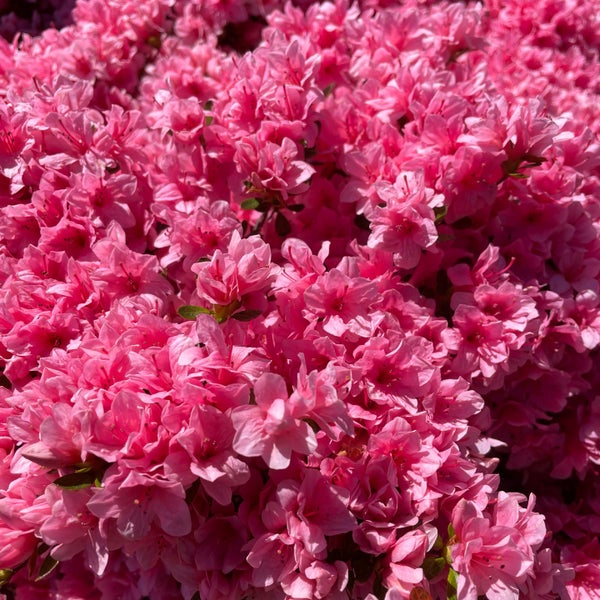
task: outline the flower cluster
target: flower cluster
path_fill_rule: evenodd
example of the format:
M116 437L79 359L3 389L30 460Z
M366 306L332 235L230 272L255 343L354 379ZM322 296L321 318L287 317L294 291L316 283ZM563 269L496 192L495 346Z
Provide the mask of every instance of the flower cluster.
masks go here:
M478 600L596 599L600 585L600 224L600 29L598 0L406 1L154 0L48 0L30 11L0 2L0 483L0 598L74 600Z

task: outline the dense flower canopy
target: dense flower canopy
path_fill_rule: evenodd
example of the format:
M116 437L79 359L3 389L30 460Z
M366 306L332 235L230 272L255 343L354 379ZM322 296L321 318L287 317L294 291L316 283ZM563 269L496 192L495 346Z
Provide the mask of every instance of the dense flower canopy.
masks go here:
M41 3L0 1L0 569L0 596L9 600L314 600L533 600L600 599L600 4L598 0L358 1L203 0L48 0Z

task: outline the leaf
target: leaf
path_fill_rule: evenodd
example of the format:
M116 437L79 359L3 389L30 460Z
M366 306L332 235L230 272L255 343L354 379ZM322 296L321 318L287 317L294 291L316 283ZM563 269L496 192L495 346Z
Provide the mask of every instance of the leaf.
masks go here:
M252 320L262 314L262 311L249 309L249 310L240 311L232 315L232 318L243 322L247 322Z
M291 231L291 226L287 218L283 214L279 212L276 217L275 222L275 230L279 236L284 237L288 235Z
M457 573L454 569L450 568L447 579L447 600L457 600Z
M241 208L245 210L255 210L260 205L260 201L259 199L254 197L250 197L241 202Z
M421 586L417 586L412 589L409 595L409 600L432 600L432 596Z
M242 305L237 299L226 305L213 305L213 309L211 312L215 319L219 323L223 323L232 316L232 314Z
M446 215L448 210L447 206L446 207L445 205L434 208L435 219L435 223L438 224L443 221Z
M306 207L302 204L289 204L291 205L287 205L287 209L293 212L301 212Z
M189 320L195 320L199 314L210 314L211 312L210 310L199 306L189 305L184 305L179 308L177 312L183 318Z
M205 117L205 126L210 126L214 120L214 117L209 115Z
M60 561L54 559L49 553L45 558L41 565L37 576L35 579L36 582L44 578L52 572L58 565Z
M443 557L447 564L451 565L452 563L452 556L451 545L448 545L444 547L443 552Z
M6 584L8 583L14 572L12 569L0 569L0 589Z
M443 571L446 566L446 560L442 557L426 557L423 563L422 567L426 578L430 580L436 577Z
M155 34L150 36L149 36L147 40L148 45L149 45L157 50L161 48L162 42L160 35Z
M97 478L97 474L92 471L78 471L80 472L71 473L60 477L53 482L56 486L69 490L73 490L84 489L92 486L95 482Z

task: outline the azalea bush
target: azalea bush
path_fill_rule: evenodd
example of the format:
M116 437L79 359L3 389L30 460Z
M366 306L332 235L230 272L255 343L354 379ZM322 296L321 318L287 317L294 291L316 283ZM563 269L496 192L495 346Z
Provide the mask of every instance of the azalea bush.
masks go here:
M9 600L263 600L598 599L600 592L600 104L600 3L596 0L486 0L482 2L211 0L0 1L0 498L0 597Z

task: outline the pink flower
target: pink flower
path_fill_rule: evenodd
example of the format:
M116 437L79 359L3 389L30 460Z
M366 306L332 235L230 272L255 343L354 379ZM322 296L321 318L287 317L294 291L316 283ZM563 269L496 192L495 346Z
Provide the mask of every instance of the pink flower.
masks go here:
M185 501L185 492L181 483L135 471L123 472L114 471L104 478L102 487L97 491L87 505L91 513L100 519L100 523L114 523L117 532L125 540L144 540L155 527L169 536L182 536L191 532L191 519L188 505Z
M569 600L596 600L600 586L600 544L596 538L579 547L572 545L567 545L561 553L561 563L574 570L574 576L572 580L565 583Z
M234 435L234 431L230 418L212 406L195 406L192 410L189 421L189 426L175 436L173 440L183 447L191 459L189 470L202 480L204 488L216 501L224 505L228 504L231 500L231 489L246 482L250 476L249 468L244 462L234 456L231 447Z
M93 572L100 576L104 573L109 559L109 554L106 540L98 527L98 518L89 511L87 504L92 495L91 489L73 491L61 490L56 486L49 486L46 490L46 495L49 504L52 508L52 515L41 525L40 534L45 543L52 547L51 554L56 560L65 561L84 551L86 563Z
M237 407L232 411L231 418L236 431L233 443L233 449L244 457L260 456L271 469L284 469L289 465L292 453L309 454L316 449L317 443L314 433L308 424L301 419L307 416L304 406L294 403L290 397L284 379L278 375L266 372L258 378L254 386L255 405Z
M258 236L242 239L238 232L234 230L226 254L217 249L209 262L199 262L192 266L192 270L197 274L197 294L204 300L216 306L227 306L237 302L241 303L251 294L257 295L266 289L278 274L278 267L271 262L271 248Z
M437 239L437 232L434 222L435 218L433 207L439 205L439 200L433 195L433 191L424 187L423 176L411 173L403 173L398 175L394 185L382 183L377 186L377 193L381 201L368 216L371 221L371 233L369 237L368 246L393 253L396 266L408 269L413 268L418 264L422 251L433 245Z
M408 595L413 587L423 581L424 575L421 566L431 543L426 533L418 529L403 534L389 552L386 557L385 584L388 588L400 590Z
M477 308L463 304L457 307L453 316L453 321L459 335L458 339L452 339L451 334L447 334L446 341L449 347L458 351L453 363L453 368L460 374L469 374L476 375L480 373L485 377L491 377L501 365L507 361L510 352L507 345L502 322L487 316Z
M369 336L371 332L371 320L369 314L369 308L376 298L376 287L374 283L366 279L357 277L353 278L349 277L337 269L333 269L318 278L314 284L307 288L304 294L306 309L303 314L307 318L314 318L313 314L321 319L323 330L332 335L342 337L348 332L365 337Z
M254 136L244 138L236 144L236 162L240 171L249 183L251 192L259 195L268 197L270 193L276 193L284 200L288 199L290 195L296 195L304 191L308 188L307 182L314 173L314 168L304 161L297 159L299 153L297 145L290 139L286 137L278 144L271 141L263 141Z
M519 599L520 595L519 588L533 572L533 561L532 544L538 545L541 540L536 532L533 538L518 529L518 523L520 508L510 495L500 499L500 504L493 520L484 516L474 504L465 500L459 501L452 514L452 521L456 534L456 540L452 541L452 567L459 573L458 588L458 598L466 600L475 600L480 595L484 595L491 600ZM543 538L544 529L543 521L539 520L538 527Z

